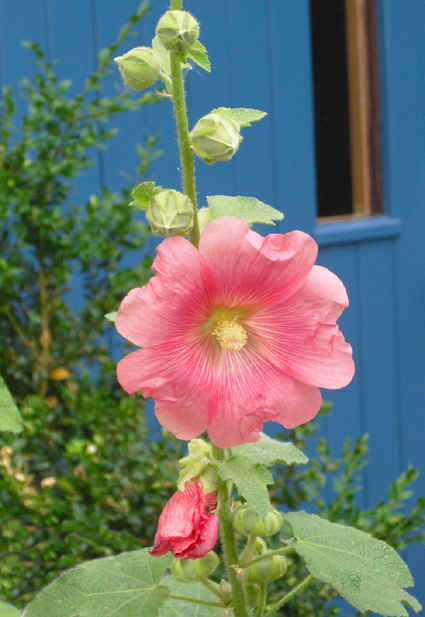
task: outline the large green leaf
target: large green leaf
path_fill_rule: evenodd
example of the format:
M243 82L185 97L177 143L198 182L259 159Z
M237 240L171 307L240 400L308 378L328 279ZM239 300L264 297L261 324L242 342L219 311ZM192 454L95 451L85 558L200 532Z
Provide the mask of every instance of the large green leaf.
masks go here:
M231 119L236 122L242 127L246 127L250 126L252 122L256 122L260 120L268 114L259 110L243 108L226 108L222 107L217 109L213 109L211 113L218 113Z
M191 602L169 598L160 609L159 613L159 617L223 617L223 608L202 605ZM162 580L168 586L171 594L183 596L214 602L216 603L220 601L218 597L210 591L201 583L179 583L171 576Z
M284 518L292 527L294 534L291 544L297 553L303 558L310 573L316 578L330 584L349 602L360 611L370 610L386 616L403 617L409 616L402 603L409 605L416 612L422 608L415 598L409 595L403 588L413 586L413 580L407 566L394 549L384 542L373 538L368 534L356 529L324 520L315 515L299 512L286 514Z
M173 558L170 553L162 557L151 557L147 548L139 551L124 553L116 557L104 558L84 563L73 569L66 572L39 593L23 612L25 617L157 617L159 609L168 597L169 587L159 584L163 572L171 565Z
M258 463L268 467L276 463L281 463L289 465L294 464L304 464L308 462L308 458L295 446L290 442L279 442L269 437L263 433L261 433L260 441L253 443L248 443L240 446L232 447L232 453L242 455L255 463Z
M10 605L0 601L0 617L19 617L22 613L17 609Z
M0 431L11 431L15 433L21 432L23 427L22 419L10 393L2 377L0 375Z
M210 213L211 220L226 216L232 216L244 220L250 224L264 224L275 225L274 220L282 220L284 217L281 212L255 198L238 196L234 197L219 195L207 197Z
M237 455L223 462L217 461L213 461L219 475L223 480L232 480L236 486L240 495L245 499L264 520L270 509L270 501L266 485L273 483L273 479L270 473L264 466L256 464L243 456Z

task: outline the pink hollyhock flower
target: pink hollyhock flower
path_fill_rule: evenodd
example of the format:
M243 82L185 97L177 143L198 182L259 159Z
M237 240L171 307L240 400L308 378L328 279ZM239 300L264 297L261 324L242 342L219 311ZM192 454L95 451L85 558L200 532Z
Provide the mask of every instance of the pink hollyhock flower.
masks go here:
M247 222L224 216L211 222L202 233L198 250L182 237L167 238L159 245L153 267L157 274L144 287L133 289L122 302L115 322L118 331L131 342L144 348L130 354L119 362L117 372L119 382L128 393L140 392L155 399L155 413L160 423L178 438L188 440L197 437L207 428L211 442L223 448L258 440L264 421L273 420L289 429L311 420L321 408L321 395L317 387L341 388L350 382L354 373L351 346L346 343L336 324L337 319L348 304L347 294L341 281L326 268L314 265L318 248L311 236L299 231L263 237L250 230Z
M217 541L218 533L218 519L216 514L210 511L216 509L217 501L216 492L205 495L201 481L187 481L183 491L177 491L168 502L160 516L158 524L158 528L154 541L154 548L149 552L154 556L160 556L172 550L175 558L197 559L204 556L213 549Z

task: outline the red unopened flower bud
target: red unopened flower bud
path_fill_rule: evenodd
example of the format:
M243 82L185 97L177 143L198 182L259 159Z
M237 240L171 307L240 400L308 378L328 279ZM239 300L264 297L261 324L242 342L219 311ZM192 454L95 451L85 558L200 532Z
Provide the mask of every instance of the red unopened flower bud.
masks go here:
M154 547L150 552L152 556L160 556L172 550L175 558L196 559L204 556L213 549L216 543L218 534L218 522L217 515L212 512L216 507L217 500L216 492L205 495L203 489L202 483L198 481L187 481L183 491L177 491L166 505L159 519L157 532L155 536Z

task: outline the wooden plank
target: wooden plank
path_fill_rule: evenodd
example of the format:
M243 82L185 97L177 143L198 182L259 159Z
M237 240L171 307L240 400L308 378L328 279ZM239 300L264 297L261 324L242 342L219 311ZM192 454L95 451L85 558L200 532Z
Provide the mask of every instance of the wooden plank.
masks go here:
M369 141L370 131L370 121L368 37L366 17L366 5L368 0L345 0L347 50L349 94L350 131L352 179L353 201L353 209L356 214L368 215L371 211L371 162Z

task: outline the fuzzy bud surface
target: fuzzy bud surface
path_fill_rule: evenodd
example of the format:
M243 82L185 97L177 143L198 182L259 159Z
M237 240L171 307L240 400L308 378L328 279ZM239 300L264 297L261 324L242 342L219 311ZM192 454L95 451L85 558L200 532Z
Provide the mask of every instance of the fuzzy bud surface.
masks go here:
M114 60L118 65L119 70L126 84L136 90L142 90L151 87L158 81L161 70L161 65L159 60L152 49L147 47L138 47L131 50L122 56L116 57Z
M191 140L193 148L197 155L201 158L208 164L212 164L218 161L226 161L230 160L237 150L242 139L240 132L240 127L238 123L227 117L225 117L218 113L210 113L199 120L191 132Z

